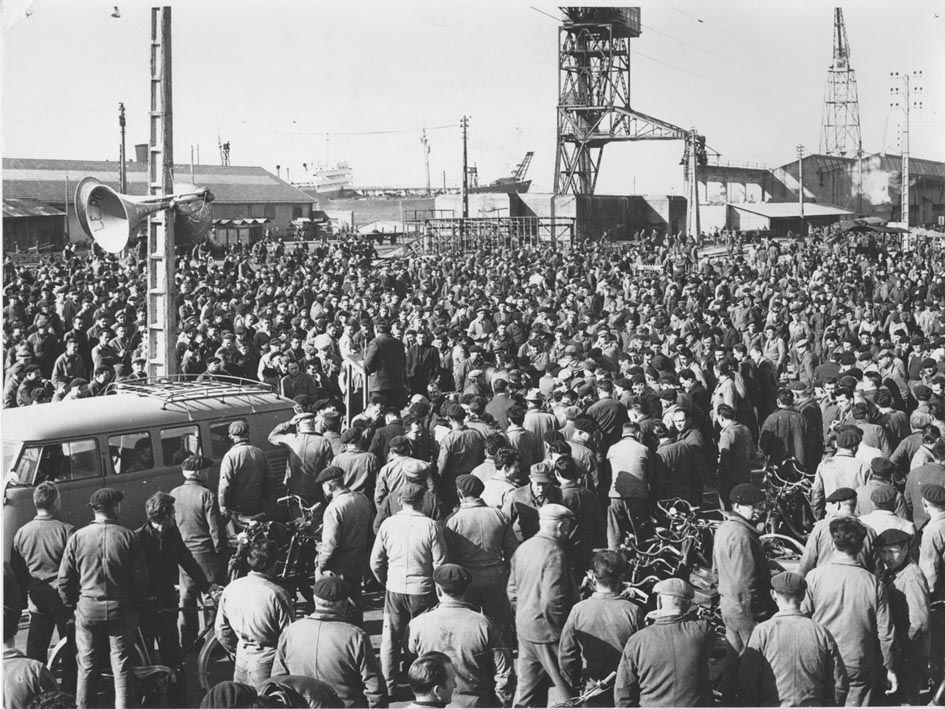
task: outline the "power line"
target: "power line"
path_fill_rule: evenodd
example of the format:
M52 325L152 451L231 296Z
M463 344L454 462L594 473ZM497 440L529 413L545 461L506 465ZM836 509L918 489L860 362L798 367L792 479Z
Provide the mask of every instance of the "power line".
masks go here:
M703 79L726 87L741 91L758 94L763 93L754 90L726 83L705 75L694 72L664 61L636 51L631 49L631 54L642 57L677 70Z
M641 25L644 29L666 37L697 51L699 51L713 57L754 71L763 72L763 70L755 66L748 65L743 63L709 51L657 29L647 25Z
M358 136L399 134L418 133L422 131L423 126L415 128L407 129L397 129L373 131L349 131L345 132L327 131L295 131L261 130L246 128L231 128L230 130L234 132L279 135L311 135L324 136L327 132L332 136ZM458 124L448 124L430 127L426 127L426 131L449 129L457 128Z
M766 46L761 43L750 38L743 37L724 28L717 26L702 19L673 5L673 9L686 16L697 21L697 22L744 41L750 42L758 46Z

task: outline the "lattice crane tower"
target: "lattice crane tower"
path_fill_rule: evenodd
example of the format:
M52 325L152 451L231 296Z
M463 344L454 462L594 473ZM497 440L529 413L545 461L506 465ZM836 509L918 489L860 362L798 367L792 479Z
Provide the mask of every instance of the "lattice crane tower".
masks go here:
M689 131L633 110L630 106L630 39L641 35L640 7L561 7L564 18L559 30L559 98L557 110L557 146L555 176L555 194L594 194L605 144L616 141L687 139Z
M832 156L851 157L859 155L861 150L861 137L857 85L854 71L850 63L850 50L841 8L834 8L833 61L828 71L824 102L820 153Z

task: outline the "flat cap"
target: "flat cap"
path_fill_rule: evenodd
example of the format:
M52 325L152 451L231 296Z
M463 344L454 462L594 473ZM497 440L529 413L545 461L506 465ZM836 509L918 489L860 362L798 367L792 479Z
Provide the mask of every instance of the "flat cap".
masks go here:
M531 481L549 483L554 483L555 479L550 472L542 468L534 469L530 472L529 477Z
M800 574L788 571L784 571L777 574L771 578L771 586L774 591L784 594L791 595L798 595L802 593L806 590L807 586L805 579Z
M337 466L328 466L319 473L315 480L315 482L320 484L329 481L342 478L346 472L343 469Z
M249 431L248 424L244 421L233 421L228 428L228 434L231 436L243 436L248 435Z
M333 603L344 601L351 597L351 589L347 582L341 578L325 576L317 580L314 584L313 589L314 595L317 599Z
M421 502L426 494L426 489L424 486L408 481L400 487L400 499L405 503L413 505Z
M807 383L799 381L793 381L789 383L789 387L792 391L801 392L807 391L808 387Z
M539 508L539 520L546 520L574 519L574 516L571 510L563 505L552 503L548 503Z
M413 458L407 458L402 462L401 469L408 478L421 479L429 472L430 464L421 460Z
M733 487L730 494L730 501L735 504L748 505L755 505L764 501L765 497L764 491L760 488L750 483L742 483Z
M542 401L544 398L539 389L533 388L534 389L529 389L525 397L526 401Z
M870 496L871 501L878 507L885 509L892 509L896 501L897 493L894 487L884 485L873 490Z
M484 490L484 483L476 476L468 474L464 474L456 477L456 486L458 491L465 497L479 497Z
M798 347L805 347L809 345L809 340L805 337L803 337L796 341L795 346Z
M181 464L182 470L189 471L196 471L212 467L213 461L200 455L190 455Z
M443 414L449 418L458 419L466 419L466 412L460 404L452 403L444 407Z
M938 507L942 507L945 506L945 487L937 484L926 484L921 487L922 497L930 503Z
M124 497L124 493L113 488L106 487L95 490L89 498L89 506L97 510L110 508L122 501Z
M883 547L904 544L908 544L912 541L912 536L903 530L895 528L889 528L877 536L873 543L873 547Z
M671 578L660 581L652 588L657 595L670 596L691 600L694 596L694 590L690 583L683 579L677 578Z
M856 493L854 489L847 487L840 487L833 491L826 499L827 502L834 503L842 502L854 499L856 498Z
M464 593L471 583L472 578L468 571L463 567L457 564L447 563L436 568L433 573L433 580L444 592L451 594L460 594Z

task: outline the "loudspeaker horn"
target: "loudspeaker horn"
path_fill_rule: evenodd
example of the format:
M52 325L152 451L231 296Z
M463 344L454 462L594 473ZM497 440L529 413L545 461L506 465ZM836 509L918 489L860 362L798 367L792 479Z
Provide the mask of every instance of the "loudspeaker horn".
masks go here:
M187 205L183 213L175 209L175 225L179 225L183 230L176 242L192 241L204 235L213 221L209 203L212 197L208 190L191 185L175 184L176 194L147 197L137 197L120 193L95 178L87 177L77 185L75 196L76 215L82 228L102 249L109 253L118 253L125 248L141 221L157 211Z

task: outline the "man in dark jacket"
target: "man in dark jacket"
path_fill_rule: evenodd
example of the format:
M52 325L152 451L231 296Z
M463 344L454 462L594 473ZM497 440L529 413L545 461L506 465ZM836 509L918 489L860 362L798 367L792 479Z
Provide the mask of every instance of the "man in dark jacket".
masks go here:
M741 484L734 487L731 494L732 511L716 532L713 548L713 565L718 574L718 587L721 613L726 632L727 652L723 696L726 704L733 705L738 662L755 625L769 615L773 604L770 595L770 572L758 532L754 525L762 518L765 510L765 495L761 489L751 484Z
M407 399L407 372L406 354L404 344L391 336L389 324L385 321L377 321L375 325L376 336L367 346L364 359L364 368L369 377L369 393L381 395L384 405L399 408L405 406Z
M324 682L335 690L345 707L387 707L388 700L380 670L369 637L365 631L350 622L346 613L351 592L348 584L340 578L324 577L314 583L315 610L312 614L293 623L280 635L272 668L272 676L289 675L302 675Z
M557 656L560 636L571 608L578 599L577 591L564 546L574 517L569 509L560 504L546 504L539 509L539 532L519 546L512 558L508 589L509 598L515 608L518 643L518 685L514 702L516 706L546 706L552 684L560 695L559 702L569 698L570 690L560 673Z
M803 469L807 469L807 424L805 418L793 408L795 400L793 393L789 388L779 391L777 398L778 409L767 417L761 429L760 446L769 456L770 464L779 464L789 457L795 458Z
M683 579L672 578L657 583L653 590L658 596L658 613L654 624L631 635L624 649L618 666L614 692L614 702L617 707L635 706L660 707L711 706L713 702L708 662L714 635L707 623L688 614L694 594L692 586Z

